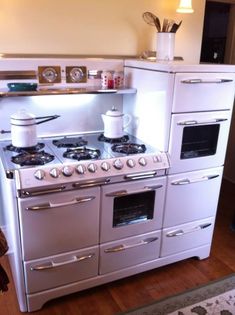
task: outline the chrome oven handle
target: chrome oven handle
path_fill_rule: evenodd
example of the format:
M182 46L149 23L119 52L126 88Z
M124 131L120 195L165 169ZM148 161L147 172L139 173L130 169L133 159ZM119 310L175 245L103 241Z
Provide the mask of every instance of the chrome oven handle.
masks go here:
M157 172L155 171L151 171L153 172L138 173L127 175L124 176L124 179L127 180L136 180L143 179L152 178L156 176L157 174Z
M205 223L189 229L187 230L183 230L181 229L172 231L167 233L166 236L169 237L173 237L180 236L190 233L200 230L210 227L213 224L211 223Z
M209 80L205 80L198 78L194 78L196 79L186 79L181 81L181 83L190 84L216 84L232 82L234 81L231 79L219 79Z
M143 193L149 191L153 191L157 189L159 189L163 187L164 186L160 184L160 185L149 186L145 186L143 190L135 190L131 191L123 190L112 192L105 194L105 196L110 197L119 197L128 195L133 194Z
M89 182L81 183L77 182L72 184L73 188L84 188L97 186L101 185L105 185L109 183L110 182L110 178L107 178L107 179L99 181L87 181Z
M63 262L57 263L52 261L46 262L47 263L41 265L31 266L30 269L32 271L40 271L48 269L51 269L67 265L73 263L75 263L83 261L91 258L95 256L95 254L93 253L86 255L78 257L79 256L73 256L72 259Z
M96 198L94 197L96 196L90 196L86 197L76 198L70 201L61 203L52 203L50 202L42 204L31 206L26 208L26 210L36 211L37 210L43 210L55 208L65 206L78 204L90 201Z
M153 242L158 240L158 237L151 237L153 238L148 238L137 243L131 245L127 245L123 244L115 246L111 248L108 248L103 251L106 253L113 253L123 251L128 249L133 248L144 245L146 245Z
M191 120L178 122L177 125L184 126L189 126L193 125L193 126L197 125L201 125L217 123L223 122L229 120L226 118L214 118L216 119L206 120L208 121L203 121Z
M24 190L20 191L20 195L22 195L26 197L42 195L43 194L53 193L60 192L64 190L65 190L66 186L62 186L55 188L51 189L47 189L46 191L46 189L31 191Z
M221 175L215 174L217 175L210 175L204 176L200 178L190 179L187 178L178 180L171 182L171 185L183 185L192 184L194 183L206 181L214 179L220 176Z

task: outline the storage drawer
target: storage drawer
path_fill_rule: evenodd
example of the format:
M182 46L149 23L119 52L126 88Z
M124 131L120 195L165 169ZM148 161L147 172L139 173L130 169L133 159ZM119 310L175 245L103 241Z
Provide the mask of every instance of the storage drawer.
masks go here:
M235 75L232 73L181 73L175 75L175 86L173 100L173 113L182 112L205 111L211 110L228 109L232 109L233 104L234 100L234 87Z
M163 229L162 242L161 257L162 257L177 253L200 246L211 243L214 226L214 216L206 219L192 222L187 224L175 226L170 228Z
M168 176L166 200L163 226L168 227L206 218L211 216L215 216L216 213L219 195L222 177L223 167L219 167L205 170L183 173Z
M84 250L70 252L65 254L53 256L24 263L26 289L26 293L33 293L42 291L48 289L67 284L92 277L97 276L98 272L98 254L99 256L98 246L94 247L91 247Z
M101 245L100 254L100 274L104 274L107 273L141 263L158 258L160 249L160 231L137 236L123 239L117 241L108 243Z

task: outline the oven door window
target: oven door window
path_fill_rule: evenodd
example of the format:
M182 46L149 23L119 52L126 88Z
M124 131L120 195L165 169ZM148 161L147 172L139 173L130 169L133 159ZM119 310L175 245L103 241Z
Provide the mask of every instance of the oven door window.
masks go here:
M220 126L219 124L211 124L213 125L193 126L184 127L183 132L183 137L182 141L181 154L180 158L185 159L203 157L213 155L216 153L218 139Z
M130 194L123 196L119 196L114 198L113 222L113 227L117 227L141 222L153 219L154 211L155 191L150 191L144 192L134 194Z

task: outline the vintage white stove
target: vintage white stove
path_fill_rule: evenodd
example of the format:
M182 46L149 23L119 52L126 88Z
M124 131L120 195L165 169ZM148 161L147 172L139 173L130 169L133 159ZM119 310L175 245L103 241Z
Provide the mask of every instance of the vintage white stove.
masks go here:
M227 139L229 130L234 92L235 71L233 67L215 67L186 65L181 63L154 63L136 60L63 58L0 58L0 87L1 139L0 145L1 169L1 195L9 243L11 248L10 259L16 290L21 312L39 310L48 300L194 256L202 259L209 256L223 167ZM55 120L37 126L38 143L36 147L14 148L11 143L10 116L21 108L38 116L60 116ZM104 139L102 115L114 106L118 111L132 115L132 121L121 139ZM126 85L120 88L102 88L101 72L124 71ZM9 91L7 84L15 82L37 84L37 90ZM223 103L219 100L224 94Z

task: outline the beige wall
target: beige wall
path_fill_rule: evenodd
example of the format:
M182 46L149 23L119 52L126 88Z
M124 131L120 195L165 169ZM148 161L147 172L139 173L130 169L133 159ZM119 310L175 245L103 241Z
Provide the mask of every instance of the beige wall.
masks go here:
M175 11L180 0L57 0L0 0L0 53L9 53L81 54L110 55L139 55L145 50L156 50L155 43L155 29L143 22L142 15L143 11L150 11L159 16L162 22L164 17L176 19L176 21L183 20L183 24L176 35L176 47L175 54L189 61L198 62L200 56L205 0L193 0L194 14L179 14Z

